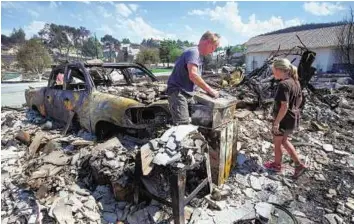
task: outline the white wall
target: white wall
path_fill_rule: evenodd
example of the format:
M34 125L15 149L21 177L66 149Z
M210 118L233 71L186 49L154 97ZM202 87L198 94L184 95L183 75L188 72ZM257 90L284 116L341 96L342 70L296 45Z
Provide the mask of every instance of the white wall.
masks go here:
M316 68L318 72L324 72L331 71L334 63L338 63L339 62L337 52L337 50L333 48L320 48L316 49L313 49L314 52L316 52L316 58L312 66Z
M338 55L338 50L334 48L319 48L315 49L309 49L311 50L315 52L316 52L316 58L312 66L316 68L318 72L324 72L331 71L334 63L338 63L339 62ZM246 72L249 72L257 68L261 67L264 63L265 60L270 56L271 52L258 52L256 53L247 53L246 56ZM300 60L300 56L289 55L291 56L286 57L291 61L296 58L296 60L293 64L297 66L298 66ZM284 51L280 51L280 53L284 53ZM251 66L253 65L257 66L255 67Z
M264 63L266 59L270 56L271 52L258 52L256 53L247 53L246 56L246 72L250 72L255 69L261 67ZM298 66L300 60L300 56L297 56L291 55L287 57L290 61L294 61L292 60L296 59L294 63L293 64L297 66ZM279 51L279 53L286 53L283 51Z

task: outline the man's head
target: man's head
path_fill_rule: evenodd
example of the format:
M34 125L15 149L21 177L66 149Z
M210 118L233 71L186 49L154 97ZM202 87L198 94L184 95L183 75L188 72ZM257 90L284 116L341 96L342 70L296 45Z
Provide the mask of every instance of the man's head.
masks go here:
M202 36L199 42L199 50L200 54L204 56L210 54L216 50L216 49L219 45L220 35L216 33L213 33L209 31L206 31Z

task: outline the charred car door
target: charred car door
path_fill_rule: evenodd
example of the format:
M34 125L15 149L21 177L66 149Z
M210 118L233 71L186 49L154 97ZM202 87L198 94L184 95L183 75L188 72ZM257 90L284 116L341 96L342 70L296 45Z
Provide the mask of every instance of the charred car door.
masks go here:
M59 66L53 70L50 76L49 82L47 87L44 93L44 105L46 113L46 115L53 118L57 120L60 120L60 112L59 107L61 106L57 104L57 99L63 90L63 82L65 70L65 66Z
M68 64L65 69L64 84L64 88L60 92L56 98L58 106L58 110L60 111L59 120L67 122L71 112L76 113L74 114L79 114L78 118L86 120L89 120L89 113L84 111L83 110L82 106L87 99L92 88L91 81L88 76L87 72L83 66L79 63L75 63L71 64ZM91 127L84 127L89 129Z

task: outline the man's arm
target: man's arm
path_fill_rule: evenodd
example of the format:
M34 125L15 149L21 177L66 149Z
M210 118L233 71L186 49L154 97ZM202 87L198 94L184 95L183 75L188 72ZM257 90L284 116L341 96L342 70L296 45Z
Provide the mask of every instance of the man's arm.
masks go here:
M218 97L219 96L219 92L211 88L198 74L198 69L196 65L194 64L188 63L187 66L189 74L189 79L196 85L208 93L212 96L214 97Z

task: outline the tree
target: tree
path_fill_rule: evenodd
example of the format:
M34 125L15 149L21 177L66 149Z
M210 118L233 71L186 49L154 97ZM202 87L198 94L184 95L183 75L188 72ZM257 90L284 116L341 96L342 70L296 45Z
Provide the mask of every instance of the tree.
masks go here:
M76 32L77 37L74 42L74 46L76 49L77 56L79 54L79 50L81 52L81 56L83 55L82 52L84 41L86 41L89 37L91 32L87 29L84 27L80 26L80 27Z
M222 51L224 49L222 47L218 47L216 50L216 52Z
M13 29L13 31L11 35L10 34L10 39L13 44L21 44L25 43L25 33L21 27L20 29L16 30L17 29Z
M16 58L20 67L24 69L26 72L30 72L38 75L39 80L41 81L41 78L43 73L46 68L50 67L51 63L51 58L48 51L43 44L39 41L35 39L30 39L32 40L27 41L19 50L16 56Z
M161 41L159 51L160 55L160 59L164 62L163 63L167 62L167 66L169 67L169 63L171 62L170 53L172 49L177 48L178 48L177 43L175 40L168 40L170 39Z
M159 62L159 50L155 48L148 48L141 50L138 54L136 60L136 62L143 64L149 65L151 64L155 64Z
M143 39L143 41L141 43L142 46L149 48L158 48L160 46L159 41L152 38L148 39Z
M7 36L3 34L1 36L1 43L6 46L11 45L11 41L10 37Z
M66 50L66 56L67 58L71 48L81 48L84 40L88 38L90 31L83 27L77 28L64 25L58 25L51 23L53 24L46 24L44 28L38 33L42 39L46 46L52 49L57 48L62 56L64 50Z
M98 40L94 37L91 37L87 40L83 42L82 54L85 56L94 58L96 57L100 58L103 57L103 53L102 46Z
M60 25L58 25L51 23L53 24L45 24L44 28L38 32L39 35L42 39L45 45L49 48L53 49L55 48L59 50L60 54L62 54L62 52L65 48L65 47L68 43L67 37L63 31L64 31L64 27Z
M105 44L107 43L116 45L118 46L120 42L118 42L120 41L116 39L112 36L107 34L105 36L101 38L101 42Z
M346 68L347 72L351 75L352 78L354 78L354 13L352 8L350 8L349 16L345 18L344 19L343 23L345 24L343 25L342 25L340 30L337 35L338 41L338 46L340 53L340 58L342 63L346 64Z
M184 41L183 44L184 47L191 47L195 45L193 42Z
M130 44L131 43L129 39L130 38L123 38L122 41L123 44Z
M17 29L13 29L13 32L8 36L2 34L1 37L1 43L6 46L14 45L19 44L24 44L25 42L25 33L21 27L20 29L16 30Z
M246 46L244 45L237 45L232 47L231 48L231 53L242 53L246 51Z
M169 56L170 56L171 61L174 62L176 61L178 57L180 57L183 52L180 48L173 48L170 52Z
M103 43L105 47L109 47L110 53L109 51L110 55L109 55L110 57L110 61L112 61L112 56L114 59L115 55L114 52L111 51L119 47L120 43L119 41L110 35L108 35L106 34L105 36L101 38L101 42Z

